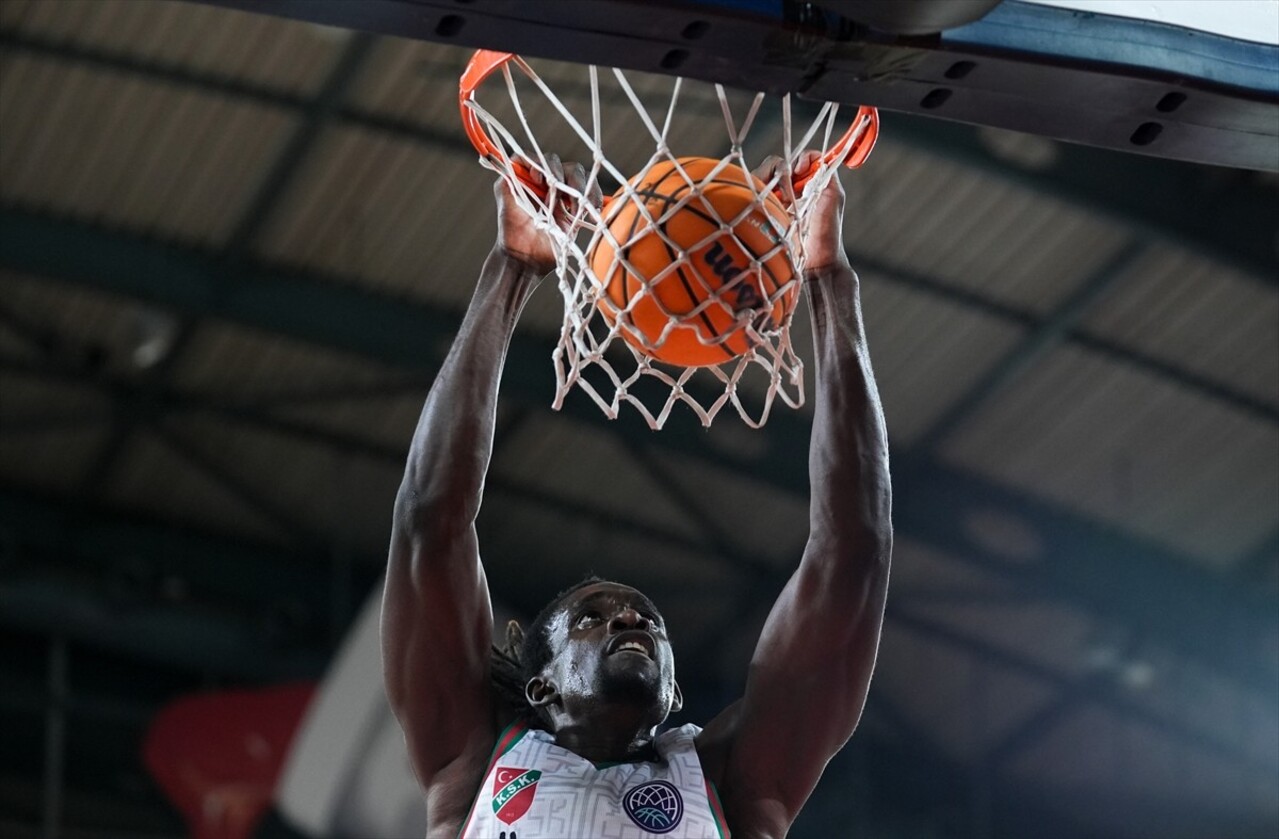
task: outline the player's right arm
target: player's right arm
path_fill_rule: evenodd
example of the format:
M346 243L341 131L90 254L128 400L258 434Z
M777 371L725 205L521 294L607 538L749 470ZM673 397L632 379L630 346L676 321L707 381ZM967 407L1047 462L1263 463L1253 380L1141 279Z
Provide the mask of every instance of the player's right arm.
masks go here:
M875 662L885 604L893 540L887 431L871 367L861 309L859 280L849 264L842 243L844 192L835 176L818 197L804 245L808 262L805 273L815 337L816 395L809 457L810 493L810 534L804 553L768 617L754 652L742 700L708 725L698 740L704 766L718 783L727 819L738 839L778 839L784 837L830 761L854 732L864 707Z
M428 395L412 443L396 502L382 613L383 668L388 699L404 731L410 758L426 793L432 827L462 820L497 732L489 668L492 614L487 582L479 554L475 526L491 451L500 377L508 345L520 311L542 277L554 266L547 239L516 206L501 181L497 185L499 237L484 266L464 321Z

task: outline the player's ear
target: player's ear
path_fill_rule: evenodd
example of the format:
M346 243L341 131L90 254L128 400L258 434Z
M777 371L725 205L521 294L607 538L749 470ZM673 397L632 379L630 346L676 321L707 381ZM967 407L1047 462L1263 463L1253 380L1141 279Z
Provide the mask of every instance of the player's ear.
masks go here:
M541 676L537 676L528 681L525 688L525 697L532 708L542 708L553 703L558 700L558 691L551 681Z
M509 650L519 651L523 648L524 634L522 627L517 620L512 619L508 622L506 630L506 643Z
M676 681L673 685L673 695L672 704L670 710L670 714L678 713L682 708L684 703L681 689Z

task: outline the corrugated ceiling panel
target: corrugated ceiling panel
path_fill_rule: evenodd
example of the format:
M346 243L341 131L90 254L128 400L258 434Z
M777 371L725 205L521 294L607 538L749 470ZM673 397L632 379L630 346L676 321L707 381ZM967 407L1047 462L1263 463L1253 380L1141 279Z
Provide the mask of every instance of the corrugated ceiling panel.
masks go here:
M414 125L427 126L455 136L459 142L466 142L461 127L457 101L458 83L462 70L474 51L454 46L403 39L382 39L353 87L352 100L360 103L361 108L383 116L398 119Z
M284 199L264 238L263 249L268 258L346 277L356 277L371 288L437 306L460 315L470 299L485 257L493 245L496 230L491 174L478 167L456 166L455 155L415 142L383 137L357 128L341 127L325 134L291 192ZM564 309L552 282L537 294L520 320L523 327L547 334L558 334Z
M197 4L130 0L47 0L27 3L6 0L3 24L28 35L180 67L192 71L262 83L272 88L304 95L315 92L350 33L277 18Z
M24 360L33 359L40 355L41 351L40 347L27 336L25 329L17 329L10 323L0 319L0 356L9 359L20 359Z
M393 372L382 366L337 350L291 340L250 328L218 321L204 323L192 339L174 371L174 380L185 389L235 400L250 401L257 397L274 397L282 394L340 390L344 388L366 387L390 379Z
M967 637L979 639L994 647L1016 654L1030 661L1049 667L1067 677L1081 675L1085 670L1090 639L1097 630L1095 620L1066 604L1025 594L1023 603L1014 598L1007 605L982 602L966 604L959 597L955 603L936 603L915 608L902 604L903 611L926 615L931 620L952 625Z
M90 385L59 381L42 377L38 364L19 362L10 367L6 358L0 360L0 375L4 384L0 406L0 423L5 433L38 433L43 429L58 430L102 424L111 419L110 400L97 388Z
M391 138L344 125L325 133L304 166L293 188L284 197L263 239L262 251L270 258L324 272L364 279L370 287L459 311L469 299L480 265L494 237L491 178L477 167L461 176L452 156L414 142Z
M1273 704L1268 698L1246 689L1195 662L1176 658L1149 646L1136 651L1132 658L1150 663L1152 676L1148 689L1133 691L1132 698L1161 718L1201 733L1209 741L1237 750L1259 764L1270 763L1279 773L1279 720Z
M218 462L233 478L268 500L319 543L332 546L335 551L347 551L352 558L382 559L388 543L395 496L403 473L403 464L348 455L329 447L233 421L190 418L175 427L190 444Z
M930 737L943 752L956 759L970 759L985 752L997 739L1043 706L1054 695L1049 687L1021 673L993 667L966 652L961 645L953 644L894 620L891 614L885 622L871 692Z
M1279 408L1279 291L1272 278L1249 277L1229 270L1179 248L1166 246L1153 250L1130 271L1127 279L1098 304L1083 326L1086 331L1140 351L1223 384Z
M1055 500L1072 509L1144 535L1216 566L1226 567L1279 524L1279 428L1213 402L1148 374L1110 363L1080 348L1062 347L1016 386L989 400L943 448L945 459L1028 492Z
M659 468L658 476L678 483L677 488L694 508L687 511L695 519L706 518L710 533L722 535L730 546L754 560L767 561L787 573L797 565L807 540L809 507L806 499L782 492L764 481L745 478L740 471L730 472L707 463L683 459L673 455L650 452L644 456Z
M1003 356L1023 334L1021 328L936 297L914 292L881 280L877 274L866 272L862 279L863 308L868 344L886 415L892 445L910 445L952 402L961 397L995 361Z
M329 349L293 341L229 324L206 322L197 331L173 373L173 381L182 390L191 391L234 409L241 408L260 411L267 417L277 417L387 447L406 446L419 413L429 382L425 376L408 378L366 360Z
M889 129L867 165L845 181L850 197L850 245L881 255L885 261L1032 312L1048 313L1100 267L1130 235L1119 226L1007 180L993 179L975 170L893 144Z
M293 118L287 113L253 104L237 103L170 84L155 84L137 76L16 57L0 79L0 121L7 126L5 143L0 148L0 193L6 201L104 224L201 244L218 244L226 238L278 151Z
M26 18L32 14L35 6L40 0L13 0L10 2L0 3L0 25L7 29L15 28Z
M734 597L742 582L699 553L631 535L620 536L616 530L582 521L571 513L509 497L495 487L479 517L480 550L485 559L489 583L496 599L521 605L531 612L589 574L631 585L651 595L667 622L678 669L691 666L690 655L709 641L715 645L716 658L733 659L738 668L735 678L745 671L738 652L727 652L747 631ZM739 632L723 633L724 626L732 626Z
M356 398L294 401L282 402L272 409L272 415L370 443L386 453L375 458L401 469L422 408L428 385L423 383L401 389L399 394L360 396Z
M873 368L889 426L890 439L894 448L912 445L952 403L960 397L1025 334L1021 327L938 296L914 291L884 279L877 272L860 270L863 315ZM805 402L800 412L811 417L815 391L811 314L803 296L792 323L791 340L805 367ZM755 379L746 380L742 389L758 400L760 390ZM773 410L784 412L792 410L778 401ZM726 424L738 422L727 416Z
M7 486L70 494L75 493L86 476L86 466L105 441L108 429L104 426L71 431L60 431L52 433L0 433L0 462L5 462L4 479ZM0 376L0 388L9 388L10 382Z
M933 602L962 602L965 596L997 599L1008 598L1012 603L1020 599L1011 583L991 572L969 564L898 533L894 537L894 552L892 569L891 591L894 604L906 607L916 603L922 608Z
M45 279L0 274L0 290L4 305L21 322L43 335L49 346L43 352L57 365L81 370L87 379L102 373L133 377L144 371L136 361L135 353L152 322L168 326L168 314L126 299L83 290Z
M481 553L485 555L495 586L508 588L537 580L534 590L545 590L552 595L592 573L643 589L648 586L664 591L687 588L696 591L721 590L725 602L741 583L704 552L686 549L662 540L619 534L616 529L584 521L571 512L548 505L533 505L525 498L516 498L498 486L480 514ZM670 605L684 598L671 598L668 603L656 602L670 620ZM690 599L712 609L722 600L710 603L703 597ZM684 622L687 628L705 623L705 617ZM538 557L538 563L529 563L528 557Z
M1257 784L1274 780L1242 770L1238 764L1194 745L1193 741L1121 716L1112 710L1087 702L1013 759L1007 768L1014 778L1031 781L1053 795L1062 807L1108 813L1120 836L1150 839L1199 839L1204 836L1257 835L1249 831L1238 832L1240 811L1255 813L1259 825L1274 816L1258 807ZM1149 798L1152 789L1160 792L1155 801Z
M106 439L112 406L96 390L44 381L30 375L16 375L0 372L0 462L3 466L3 480L7 485L68 493L74 492L84 478L87 465Z
M548 496L561 497L590 508L613 514L621 520L638 522L686 539L699 539L695 511L685 509L675 500L666 495L662 487L603 425L604 419L594 425L562 420L550 411L534 410L514 429L499 440L491 471L496 478L527 490L544 490Z
M104 502L121 508L159 516L176 522L218 532L232 533L241 538L262 541L267 544L288 544L288 532L276 525L270 517L239 499L218 480L192 464L187 457L153 435L141 434L132 437L119 461L120 465L103 497ZM261 463L255 467L267 473L274 463ZM235 453L227 452L227 459L233 458Z

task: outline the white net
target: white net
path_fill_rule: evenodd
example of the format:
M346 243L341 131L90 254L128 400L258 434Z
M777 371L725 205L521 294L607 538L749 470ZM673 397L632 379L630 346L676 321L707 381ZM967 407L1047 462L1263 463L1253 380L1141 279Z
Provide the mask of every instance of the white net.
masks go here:
M574 67L578 80L553 79L563 92L558 96L526 60L514 56L461 104L488 136L481 162L506 179L517 202L552 238L566 317L553 358L557 377L556 410L576 386L613 419L627 402L655 429L661 428L677 404L686 404L706 427L727 404L751 427L763 426L776 399L795 409L804 402L803 366L790 341L790 329L805 265L804 241L815 200L842 161L843 154L829 154L871 128L865 115L848 135L836 130L838 106L828 103L817 110L800 136L793 135L790 97L773 100L779 109L769 114L764 93L745 96L724 88L671 78L642 76L641 87L620 70ZM763 181L754 176L748 157L769 122L777 161ZM554 161L577 159L587 168L585 185L569 184ZM796 167L804 150L822 152L805 181L796 195ZM670 146L681 139L705 156L682 156ZM546 185L532 186L521 168L537 169ZM613 194L599 207L585 197L598 189ZM658 118L650 116L656 95Z

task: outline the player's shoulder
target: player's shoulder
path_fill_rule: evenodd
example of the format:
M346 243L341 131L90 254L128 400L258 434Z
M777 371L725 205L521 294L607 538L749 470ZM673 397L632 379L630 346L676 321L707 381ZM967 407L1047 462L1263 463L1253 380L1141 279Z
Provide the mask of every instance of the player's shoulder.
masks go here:
M695 741L700 735L703 730L701 726L691 723L687 723L678 727L669 729L661 733L657 738L658 744L669 743L679 743Z
M708 722L705 726L698 729L694 737L695 745L704 776L717 786L721 786L727 762L737 730L740 717L741 699L726 708Z
M697 752L698 763L702 762L697 742L702 730L700 726L690 723L666 730L657 736L654 741L654 746L658 754L667 759L692 752Z

